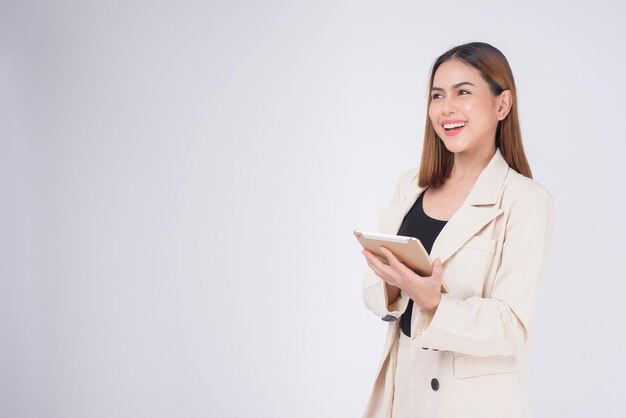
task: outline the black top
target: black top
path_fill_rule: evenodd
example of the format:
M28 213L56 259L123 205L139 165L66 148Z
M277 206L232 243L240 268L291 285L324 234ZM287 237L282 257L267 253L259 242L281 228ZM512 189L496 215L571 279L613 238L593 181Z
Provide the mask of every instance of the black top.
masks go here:
M412 207L405 216L399 229L397 235L414 237L419 239L429 254L435 240L448 221L434 219L425 214L422 201L423 201L424 192L422 192ZM405 335L410 336L411 326L411 315L414 301L410 298L406 311L401 316L401 327L402 331Z

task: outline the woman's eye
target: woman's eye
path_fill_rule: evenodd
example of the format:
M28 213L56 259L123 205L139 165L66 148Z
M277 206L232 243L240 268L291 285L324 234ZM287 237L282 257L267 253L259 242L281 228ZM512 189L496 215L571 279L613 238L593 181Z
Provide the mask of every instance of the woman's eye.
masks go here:
M469 94L471 93L465 90L459 90L459 95L464 95ZM433 100L438 98L443 95L437 93L435 94L433 94L432 97Z

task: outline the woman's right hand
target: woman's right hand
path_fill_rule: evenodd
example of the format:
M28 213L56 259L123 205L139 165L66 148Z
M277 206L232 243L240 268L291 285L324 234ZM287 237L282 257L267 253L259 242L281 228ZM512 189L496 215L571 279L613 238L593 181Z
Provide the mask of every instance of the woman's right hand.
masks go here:
M362 251L367 260L368 264L375 274L386 282L388 292L391 285L393 294L388 294L388 303L393 303L397 297L392 287L399 289L397 292L403 291L417 304L420 309L429 313L433 314L437 308L441 299L441 283L443 279L443 268L438 258L433 263L433 270L431 276L420 276L398 260L392 252L385 247L381 247L381 250L389 262L389 264L385 264L369 251L365 250Z

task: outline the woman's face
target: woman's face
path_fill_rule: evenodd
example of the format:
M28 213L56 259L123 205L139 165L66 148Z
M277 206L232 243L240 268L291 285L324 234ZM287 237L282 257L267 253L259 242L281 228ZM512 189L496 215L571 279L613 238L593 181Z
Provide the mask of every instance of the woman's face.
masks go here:
M477 70L460 61L454 59L445 62L439 66L435 74L431 94L432 99L429 109L429 117L438 136L450 152L483 155L491 155L495 150L495 135L498 121L505 118L510 108L511 91L505 90L500 96L493 96L487 83ZM449 129L443 127L462 122L463 126Z

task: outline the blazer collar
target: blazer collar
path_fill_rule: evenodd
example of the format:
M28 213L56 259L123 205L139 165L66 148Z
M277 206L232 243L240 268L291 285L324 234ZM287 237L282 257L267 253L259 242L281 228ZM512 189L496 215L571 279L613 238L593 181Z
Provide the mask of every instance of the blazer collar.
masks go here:
M443 263L484 226L503 212L496 204L508 172L510 168L497 147L496 151L487 165L483 170L463 203L446 224L434 242L430 255L432 260L438 256ZM384 209L379 216L379 225L381 232L396 234L406 214L416 201L419 196L425 189L417 185L418 169L415 174L400 196L400 201Z

